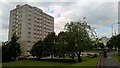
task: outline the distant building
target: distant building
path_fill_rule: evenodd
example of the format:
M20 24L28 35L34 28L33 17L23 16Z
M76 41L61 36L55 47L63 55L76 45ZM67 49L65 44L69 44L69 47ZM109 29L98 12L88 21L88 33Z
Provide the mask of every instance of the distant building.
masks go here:
M104 44L105 48L107 44L107 42L111 39L106 37L105 37L101 37L100 42Z
M54 17L51 16L45 13L40 9L36 7L25 4L26 5L17 5L16 8L10 11L10 15L9 30L9 42L11 39L11 35L12 37L13 33L16 33L17 36L21 38L17 41L20 43L22 52L22 55L30 55L29 51L34 44L39 40L41 39L43 40L49 32L54 32Z

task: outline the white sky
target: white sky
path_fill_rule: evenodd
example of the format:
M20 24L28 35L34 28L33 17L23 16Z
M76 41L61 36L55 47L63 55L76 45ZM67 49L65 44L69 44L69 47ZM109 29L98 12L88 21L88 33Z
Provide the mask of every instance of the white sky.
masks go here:
M100 1L94 0L76 0L78 1L70 0L72 1L66 0L58 0L54 1L48 0L41 1L37 0L23 0L25 1L17 0L4 0L0 2L0 33L0 41L7 41L8 39L9 20L9 16L10 10L14 9L15 8L17 4L23 5L24 4L30 4L28 5L39 7L41 9L45 12L53 16L54 18L54 28L56 33L58 33L63 30L65 24L70 21L72 20L79 21L77 20L84 18L82 17L87 17L87 20L88 24L92 25L95 29L99 37L104 37L102 36L111 37L112 31L110 30L112 30L111 26L113 25L114 31L115 29L117 33L117 24L114 24L112 23L117 23L118 19L118 1L120 0L98 0Z

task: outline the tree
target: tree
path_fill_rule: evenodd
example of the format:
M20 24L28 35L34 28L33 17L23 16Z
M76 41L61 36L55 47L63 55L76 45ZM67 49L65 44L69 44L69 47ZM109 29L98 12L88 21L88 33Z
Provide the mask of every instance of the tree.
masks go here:
M112 36L108 42L107 45L108 48L112 49L114 47L115 48L119 48L120 50L120 34L118 35Z
M56 50L56 44L55 46L56 40L55 41L56 37L56 36L54 32L50 32L52 33L48 33L48 34L45 38L43 42L44 42L46 52L50 54L51 55L51 59L53 59L53 56Z
M57 45L59 56L63 56L63 59L65 59L65 55L68 51L67 43L66 39L67 41L67 33L62 31L62 33L61 31L58 35L57 43L59 43Z
M68 33L68 37L67 40L68 44L66 45L68 45L68 49L70 53L76 53L78 56L78 61L82 61L82 59L80 57L81 52L84 50L89 49L89 47L92 47L92 42L94 41L95 35L92 28L91 29L90 25L88 25L85 21L83 22L79 21L81 22L77 22L71 21L71 22L66 24L65 27L66 32Z
M104 49L104 44L99 42L98 45L101 49Z
M15 32L11 38L11 41L3 43L2 46L2 55L3 57L2 58L3 62L14 60L17 59L15 58L21 55L21 53L20 44L16 41L19 39L16 35Z
M2 46L0 46L0 62L2 62Z
M40 40L36 43L35 43L30 51L31 55L34 56L38 57L40 60L41 58L43 55L43 54L45 47L43 43L44 42Z

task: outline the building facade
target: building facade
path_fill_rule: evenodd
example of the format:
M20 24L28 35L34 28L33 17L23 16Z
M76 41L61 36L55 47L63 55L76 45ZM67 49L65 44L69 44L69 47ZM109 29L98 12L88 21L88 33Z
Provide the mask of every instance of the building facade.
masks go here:
M10 11L10 15L9 30L9 37L8 39L10 42L11 38L11 37L15 32L16 34L20 39L18 41L20 44L22 52L22 55L30 55L29 51L34 44L39 40L41 39L43 40L49 32L54 32L54 17L51 16L45 13L40 9L36 7L28 5L29 4L24 4L26 5L17 5L16 8Z

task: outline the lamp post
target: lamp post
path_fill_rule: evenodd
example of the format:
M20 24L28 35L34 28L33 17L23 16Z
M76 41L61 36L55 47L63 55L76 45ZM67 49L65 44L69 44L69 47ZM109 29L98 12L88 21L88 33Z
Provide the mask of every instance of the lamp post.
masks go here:
M116 31L118 28L118 34L120 34L120 22L116 23L112 23L112 37L114 33L114 35L116 35ZM118 26L116 30L114 29L114 25L117 24L117 26ZM115 49L114 44L112 49L115 51ZM114 43L113 41L112 43ZM117 48L117 50L118 50L118 49Z

